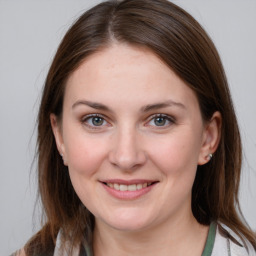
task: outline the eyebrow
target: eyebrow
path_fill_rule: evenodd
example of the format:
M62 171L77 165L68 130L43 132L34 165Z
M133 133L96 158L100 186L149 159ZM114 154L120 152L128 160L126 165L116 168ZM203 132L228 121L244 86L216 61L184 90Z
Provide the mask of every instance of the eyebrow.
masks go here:
M142 107L141 107L140 111L143 112L148 112L154 110L168 107L173 106L178 107L184 109L186 109L185 105L181 104L183 103L176 102L172 100L168 100L163 102L153 104L149 104ZM72 105L72 109L80 105L85 105L95 109L100 110L111 112L113 112L110 108L103 104L95 102L93 102L85 100L79 100Z
M72 109L73 109L78 106L81 105L85 105L95 109L102 110L106 111L113 112L113 111L109 109L106 105L99 103L89 101L85 100L80 100L76 102L72 105Z
M152 104L151 104L144 106L141 108L141 112L148 112L154 110L168 107L173 106L178 107L184 109L186 109L185 105L179 102L176 102L172 100L166 100L168 101Z

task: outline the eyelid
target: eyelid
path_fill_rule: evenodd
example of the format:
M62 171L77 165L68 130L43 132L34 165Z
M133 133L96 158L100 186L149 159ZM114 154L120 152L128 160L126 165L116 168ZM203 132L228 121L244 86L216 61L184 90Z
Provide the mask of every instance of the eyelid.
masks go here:
M92 114L87 114L82 116L81 120L84 121L92 117L99 117L104 119L105 120L106 119L104 115L96 113L90 113Z
M176 119L175 118L171 116L166 114L158 113L159 114L154 114L147 118L146 122L146 126L151 126L147 124L155 118L159 117L164 118L172 124L161 126L152 126L157 128L155 129L161 129L168 128L170 125L175 123L176 121Z
M88 128L94 130L101 130L107 127L113 126L105 115L97 113L92 113L90 114L83 115L80 121L84 125ZM162 129L170 127L170 126L176 122L176 120L174 117L167 114L159 113L155 113L157 114L153 114L148 117L145 122L146 122L145 126L149 126L154 128L155 129ZM100 117L107 123L99 126L93 125L88 124L87 120L94 117ZM169 124L161 126L153 125L148 124L154 119L159 117L164 118L169 122Z
M94 114L90 114L84 115L81 119L81 123L87 127L87 128L92 129L102 129L107 126L111 126L110 125L111 124L110 123L104 115L96 113L92 113ZM102 118L106 123L107 121L107 124L109 124L109 125L93 126L94 125L90 125L86 122L91 118L93 118L94 117L98 117Z

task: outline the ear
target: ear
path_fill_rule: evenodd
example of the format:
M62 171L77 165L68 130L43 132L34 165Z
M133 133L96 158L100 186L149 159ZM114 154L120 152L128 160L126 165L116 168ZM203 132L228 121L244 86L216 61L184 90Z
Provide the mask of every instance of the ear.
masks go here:
M206 123L204 128L202 144L199 156L198 163L199 165L203 165L211 160L211 157L217 149L218 146L220 141L221 135L221 130L222 120L221 113L217 111L213 114L213 115L210 121Z
M50 114L50 121L52 129L55 139L56 145L60 155L62 156L64 164L67 165L66 161L64 160L66 159L65 154L65 146L63 141L63 137L61 128L61 124L60 123L57 119L56 115L54 114Z

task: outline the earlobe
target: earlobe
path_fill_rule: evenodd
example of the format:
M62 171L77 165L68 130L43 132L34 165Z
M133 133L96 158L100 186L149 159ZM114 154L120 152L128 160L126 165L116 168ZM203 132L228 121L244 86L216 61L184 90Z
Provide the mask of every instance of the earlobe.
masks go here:
M210 161L213 156L214 152L216 151L220 141L221 135L221 130L222 118L220 112L216 111L213 115L210 121L205 125L201 150L199 156L198 163L199 165L203 165Z
M52 129L54 135L57 148L59 152L59 153L63 159L64 164L66 164L65 161L65 148L62 135L61 128L60 124L55 114L51 114L50 117L50 121Z

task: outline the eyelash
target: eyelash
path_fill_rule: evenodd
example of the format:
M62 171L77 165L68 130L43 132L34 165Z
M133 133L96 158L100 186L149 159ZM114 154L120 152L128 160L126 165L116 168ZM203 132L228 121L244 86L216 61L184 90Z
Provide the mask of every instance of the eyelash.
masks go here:
M163 120L170 122L167 125L165 124L162 126L153 125L153 127L155 127L157 129L162 129L166 128L175 123L175 119L172 117L168 115L162 114L155 114L149 117L151 118L147 119L150 121L147 121L147 125L145 126L150 126L148 125L151 121L155 122L153 121L157 119L155 118L163 118Z
M87 115L83 117L81 121L82 123L82 124L86 125L89 129L101 129L102 126L100 125L101 126L96 126L88 124L88 120L89 120L96 117L100 118L104 121L102 122L106 122L109 123L105 120L107 119L102 115L98 114L89 114L91 115Z
M163 129L170 126L170 125L175 123L175 118L172 117L168 115L162 114L154 114L149 117L146 122L146 126L149 126L156 127L156 129ZM82 124L86 125L89 129L102 129L103 126L105 126L105 125L101 125L97 126L97 125L88 124L88 121L93 118L98 117L103 120L103 124L105 121L108 125L106 126L111 126L107 120L106 122L106 118L104 115L98 114L90 114L85 116L81 119ZM149 125L150 122L155 120L157 118L163 118L164 121L168 121L169 122L167 125L165 124L162 126L153 125Z

